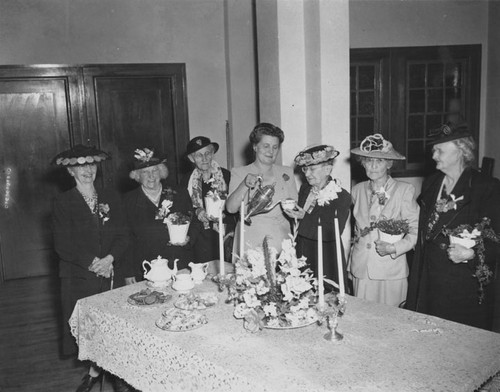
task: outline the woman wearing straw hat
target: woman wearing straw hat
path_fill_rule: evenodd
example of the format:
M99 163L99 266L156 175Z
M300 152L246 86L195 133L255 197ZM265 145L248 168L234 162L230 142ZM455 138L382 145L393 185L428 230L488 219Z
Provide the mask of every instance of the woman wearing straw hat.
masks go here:
M71 335L67 321L70 317L78 299L109 290L114 266L121 262L128 245L128 236L120 199L115 192L100 189L94 185L99 163L109 158L108 154L93 147L77 145L69 150L63 152L54 158L53 163L65 168L75 181L75 187L57 196L53 204L52 224L55 250L59 257L59 275L61 279L61 292L63 320L63 355L73 355L77 349L74 339ZM101 371L92 365L88 374L84 376L82 384L78 387L77 392L85 392L90 391L99 378Z
M196 241L200 227L199 222L195 216L188 192L185 188L162 185L162 180L166 179L169 173L166 164L166 160L149 148L135 149L133 160L133 169L129 176L141 185L124 196L124 206L131 235L131 248L127 255L127 260L124 266L124 270L117 271L121 277L125 277L125 284L131 284L142 280L143 274L142 264L145 259L149 261L160 256L169 260L169 268L174 268L174 260L178 259L178 269L186 268L191 261L195 262L193 247ZM189 220L190 224L185 241L180 243L171 244L169 232L164 219L174 213L178 214Z
M284 211L289 217L300 220L297 233L296 246L297 255L307 257L307 263L316 276L317 271L318 237L318 226L321 222L323 242L324 275L338 283L338 272L334 225L334 220L337 215L339 224L340 236L344 229L350 212L351 198L348 192L340 186L340 181L331 177L334 159L338 156L339 152L329 145L318 145L303 150L295 158L295 164L300 167L307 181L300 188L298 200L298 205L294 208L288 208L284 207ZM343 265L344 281L347 281L347 270L344 253L341 257ZM343 253L342 244L340 248Z
M415 199L415 188L410 184L401 181L397 181L390 176L389 172L394 160L405 160L404 156L397 152L389 141L385 140L381 134L374 134L364 139L358 148L351 150L352 154L356 155L364 168L369 180L356 184L352 189L352 195L354 204L353 211L356 235L351 254L350 270L353 280L354 295L365 299L394 306L402 304L406 298L408 284L407 279L409 271L405 253L414 247L417 239L419 208ZM392 243L381 240L377 230L371 230L372 225L383 220L407 220L409 231L402 239Z

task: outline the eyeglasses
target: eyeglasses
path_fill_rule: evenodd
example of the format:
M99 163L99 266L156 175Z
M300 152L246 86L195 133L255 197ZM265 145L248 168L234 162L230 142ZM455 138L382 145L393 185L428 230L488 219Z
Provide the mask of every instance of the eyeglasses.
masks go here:
M208 159L210 158L215 154L211 151L207 151L204 153L197 153L193 154L194 159L199 160L204 159L202 158Z
M323 167L323 165L319 164L321 165L314 165L302 167L301 169L303 173L307 173L307 171L309 171L314 172Z

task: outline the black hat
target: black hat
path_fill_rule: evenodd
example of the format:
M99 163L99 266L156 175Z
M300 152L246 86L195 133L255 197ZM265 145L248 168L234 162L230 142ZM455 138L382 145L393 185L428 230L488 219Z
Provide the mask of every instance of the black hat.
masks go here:
M458 139L462 138L473 137L469 129L467 123L464 122L455 124L450 122L447 122L438 128L431 130L428 136L433 139L429 141L429 145L434 145L447 142Z
M327 145L317 145L306 148L302 151L298 153L294 160L296 165L301 166L309 166L314 165L332 160L339 155L339 151L335 150L333 146Z
M162 158L158 156L155 156L154 150L147 148L143 148L141 149L137 149L134 151L133 170L137 170L153 166L167 162L166 158Z
M86 146L79 144L74 146L70 149L62 152L52 159L51 163L62 166L77 166L91 164L95 164L110 158L109 154L96 148L95 146Z
M213 145L214 149L214 153L216 153L217 152L219 148L219 144L215 142L211 142L211 140L207 137L202 136L198 136L190 140L187 146L186 156L193 153L209 145Z

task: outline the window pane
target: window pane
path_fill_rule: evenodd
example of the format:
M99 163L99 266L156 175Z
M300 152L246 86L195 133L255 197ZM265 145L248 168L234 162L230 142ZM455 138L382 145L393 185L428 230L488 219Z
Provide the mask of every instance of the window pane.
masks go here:
M439 87L443 86L443 64L429 64L428 67L428 71L427 86L430 87Z
M427 111L430 112L441 112L444 110L443 103L444 99L443 94L443 90L441 89L431 89L433 90L428 90L427 95L427 105L428 103Z
M420 141L409 141L407 145L408 147L407 157L407 161L409 164L422 163L424 162L425 156L425 146L424 142Z
M360 66L358 70L359 74L358 75L358 88L361 89L374 89L375 87L375 67L370 65L368 66Z
M426 136L430 131L439 127L445 122L442 114L439 115L428 115L427 117L426 132Z
M353 90L356 88L356 67L350 67L350 89Z
M409 112L412 113L421 113L425 111L425 94L424 90L414 90L409 92Z
M357 114L356 96L356 94L355 92L351 92L351 99L350 108L350 112L352 116Z
M425 87L425 65L423 64L414 64L409 66L409 84L410 88L419 87Z
M374 92L372 91L370 92L360 92L358 98L359 96L359 106L358 111L359 109L359 115L373 115L374 113Z
M413 115L408 117L408 138L410 139L423 138L425 135L424 116L422 115Z
M358 140L360 141L362 140L366 137L374 132L374 118L372 117L361 117L359 118L358 119Z
M461 86L462 84L461 76L462 70L462 66L460 63L450 64L450 63L446 65L445 76L445 85L448 87L452 87L457 88Z

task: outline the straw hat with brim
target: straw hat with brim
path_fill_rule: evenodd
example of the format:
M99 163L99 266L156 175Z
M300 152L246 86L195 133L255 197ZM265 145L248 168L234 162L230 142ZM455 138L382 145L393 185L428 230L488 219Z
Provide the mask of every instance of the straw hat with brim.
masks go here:
M191 154L201 149L210 145L214 146L214 153L218 152L219 147L219 143L213 142L207 137L202 136L198 136L190 140L190 141L187 146L186 156L187 155Z
M149 167L158 165L159 164L166 163L166 159L159 156L155 156L154 150L147 148L143 148L141 149L137 149L134 151L133 170L138 170Z
M472 137L472 135L466 123L461 123L455 124L451 123L447 123L442 125L438 128L432 130L429 134L429 138L433 138L427 143L430 145L434 145L443 143L463 138Z
M111 158L106 152L100 150L93 146L86 146L79 144L68 150L62 152L52 159L51 163L56 165L63 166L78 166L98 163Z
M339 155L339 151L335 150L333 146L327 145L318 145L309 147L298 153L294 160L295 164L302 167L314 165L326 162L332 160Z
M351 150L351 153L362 157L383 159L392 160L403 160L407 159L393 148L392 143L387 140L380 134L375 134L367 137L360 143L360 147Z

